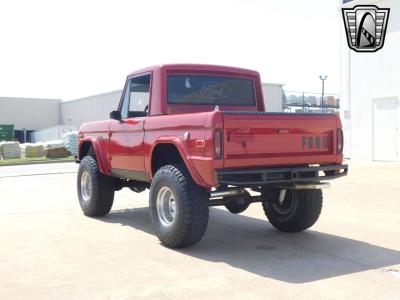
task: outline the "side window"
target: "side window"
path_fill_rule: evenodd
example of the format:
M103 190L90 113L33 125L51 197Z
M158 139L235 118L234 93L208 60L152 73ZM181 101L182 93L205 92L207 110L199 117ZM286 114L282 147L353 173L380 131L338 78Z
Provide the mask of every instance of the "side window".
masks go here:
M129 103L129 112L144 112L148 108L150 93L150 75L148 74L143 76L132 78L130 82Z

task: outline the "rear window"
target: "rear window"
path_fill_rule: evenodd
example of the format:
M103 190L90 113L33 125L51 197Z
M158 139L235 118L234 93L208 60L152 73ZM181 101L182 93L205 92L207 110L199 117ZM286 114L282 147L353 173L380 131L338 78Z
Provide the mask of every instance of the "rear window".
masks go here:
M200 105L205 104L239 106L255 106L255 101L253 80L249 79L233 77L212 76L202 75L169 75L167 81L167 91L168 103L173 104L189 104Z

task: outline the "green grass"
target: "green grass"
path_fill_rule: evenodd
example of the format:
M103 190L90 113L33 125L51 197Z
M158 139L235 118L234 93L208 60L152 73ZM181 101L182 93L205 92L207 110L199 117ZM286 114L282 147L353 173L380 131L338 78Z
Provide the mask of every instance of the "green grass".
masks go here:
M43 157L35 158L20 158L4 160L0 160L0 166L9 165L17 165L30 164L43 163L62 162L73 161L76 159L72 156L68 156L70 157L62 158L56 158L52 159Z

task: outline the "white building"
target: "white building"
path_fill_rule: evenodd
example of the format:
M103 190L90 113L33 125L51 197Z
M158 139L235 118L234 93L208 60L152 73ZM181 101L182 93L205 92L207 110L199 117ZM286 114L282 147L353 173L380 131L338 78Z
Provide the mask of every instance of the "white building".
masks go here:
M92 96L69 101L65 101L61 103L61 121L63 125L76 126L78 129L82 123L100 120L108 119L111 111L116 110L118 106L121 96L123 90L118 90L110 92Z
M60 122L60 106L61 100L52 99L30 98L0 97L0 124L13 124L15 130L36 130L58 125Z
M50 127L56 126L60 124L60 106L61 100L53 99L27 98L4 97L0 97L0 125L14 125L14 137L21 142L33 140L33 132L39 130Z
M343 33L342 50L342 94L341 111L342 120L345 130L345 155L355 160L400 161L399 151L400 147L400 110L399 106L400 88L400 1L396 0L364 1L359 0L351 1L345 0L343 6L351 8L356 5L363 4L372 4L382 8L390 8L390 13L384 45L381 50L371 53L358 53L348 48L343 24L341 24Z

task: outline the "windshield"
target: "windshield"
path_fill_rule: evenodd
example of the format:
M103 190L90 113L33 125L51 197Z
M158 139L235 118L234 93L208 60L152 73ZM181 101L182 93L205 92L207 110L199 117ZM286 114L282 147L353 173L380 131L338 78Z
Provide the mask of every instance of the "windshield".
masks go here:
M191 104L200 105L205 104L239 106L255 106L255 101L253 80L249 79L233 77L214 76L202 75L169 75L167 81L167 85L168 103L173 104Z

